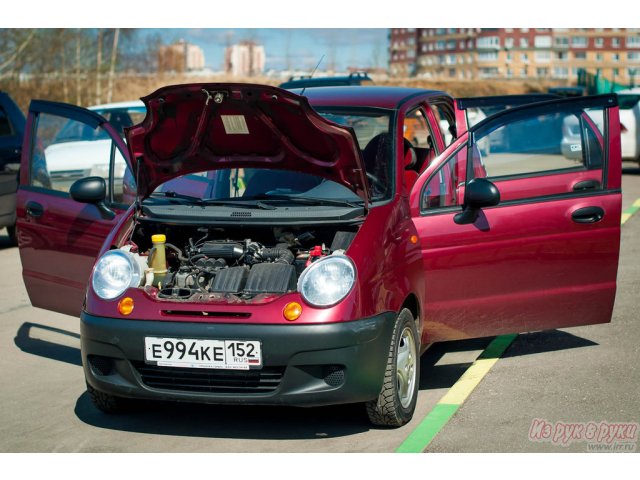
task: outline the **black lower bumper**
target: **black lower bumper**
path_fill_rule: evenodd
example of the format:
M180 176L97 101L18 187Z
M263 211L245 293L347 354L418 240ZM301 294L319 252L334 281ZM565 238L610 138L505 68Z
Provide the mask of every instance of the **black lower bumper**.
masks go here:
M205 403L268 404L315 406L366 401L376 398L381 390L395 318L395 314L391 312L356 321L319 325L294 325L216 324L113 319L93 316L83 312L81 316L81 342L83 366L87 382L95 389L115 396ZM144 340L146 336L179 338L222 339L248 339L261 341L263 362L262 369L246 371L162 367L145 363Z

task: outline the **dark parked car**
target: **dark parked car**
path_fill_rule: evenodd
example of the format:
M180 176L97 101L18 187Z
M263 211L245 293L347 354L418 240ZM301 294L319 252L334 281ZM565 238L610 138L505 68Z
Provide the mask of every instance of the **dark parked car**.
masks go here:
M40 101L31 102L25 143L36 146L56 136L51 117L80 122L93 129L102 129L112 138L111 176L77 179L68 195L45 188L31 172L45 159L39 147L23 156L17 210L23 277L33 306L81 316L81 351L87 389L95 406L105 412L120 412L135 398L194 402L307 406L362 402L373 424L398 427L412 419L419 389L420 354L433 342L610 322L613 308L619 251L621 203L620 133L616 95L551 100L509 108L468 127L464 110L446 93L419 89L376 87L312 88L301 95L275 87L246 84L196 84L164 87L143 99L148 113L142 122L125 130L127 143L102 116L79 107ZM582 127L578 133L582 148L573 160L563 157L560 147L561 135L547 136L547 125L563 126L563 117L575 117ZM128 206L114 197L114 150L122 153L137 189ZM517 149L483 155L479 147L497 134L510 136ZM591 121L597 113L606 123Z
M374 83L372 79L364 72L357 72L346 76L318 77L292 77L286 82L279 85L280 88L287 89L307 88L327 86L342 86L365 85L373 85Z
M6 227L9 236L12 242L16 241L15 220L17 180L25 125L25 118L23 113L7 93L0 91L0 228Z

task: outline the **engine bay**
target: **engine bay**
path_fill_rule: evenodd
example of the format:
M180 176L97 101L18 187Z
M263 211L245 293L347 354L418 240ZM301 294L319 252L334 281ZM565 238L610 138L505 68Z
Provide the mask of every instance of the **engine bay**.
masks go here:
M279 295L296 290L298 279L304 270L314 262L326 256L343 254L349 246L357 231L357 226L271 227L206 227L174 226L150 222L136 226L130 240L120 249L132 257L144 272L139 285L160 300L189 301L204 301L208 299L233 298L246 301L265 295Z

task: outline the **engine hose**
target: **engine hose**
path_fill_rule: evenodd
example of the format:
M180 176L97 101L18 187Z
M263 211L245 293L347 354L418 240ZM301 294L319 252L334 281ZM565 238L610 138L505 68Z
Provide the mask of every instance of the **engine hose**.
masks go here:
M285 264L292 264L294 260L294 255L290 250L282 248L263 248L260 252L260 257L265 260L272 260L276 263Z
M165 247L170 249L177 253L178 255L178 259L182 262L188 262L189 260L183 256L183 252L179 248L174 245L169 243L165 243Z

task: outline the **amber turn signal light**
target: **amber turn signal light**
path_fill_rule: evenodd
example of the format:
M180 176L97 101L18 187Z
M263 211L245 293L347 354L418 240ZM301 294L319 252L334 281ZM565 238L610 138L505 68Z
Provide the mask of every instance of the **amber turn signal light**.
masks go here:
M125 297L118 302L118 309L119 313L123 315L127 315L131 314L134 308L134 303L133 299L129 297Z
M290 302L285 306L283 310L283 314L284 318L288 321L293 321L297 320L300 316L302 312L302 307L299 303L295 302Z

